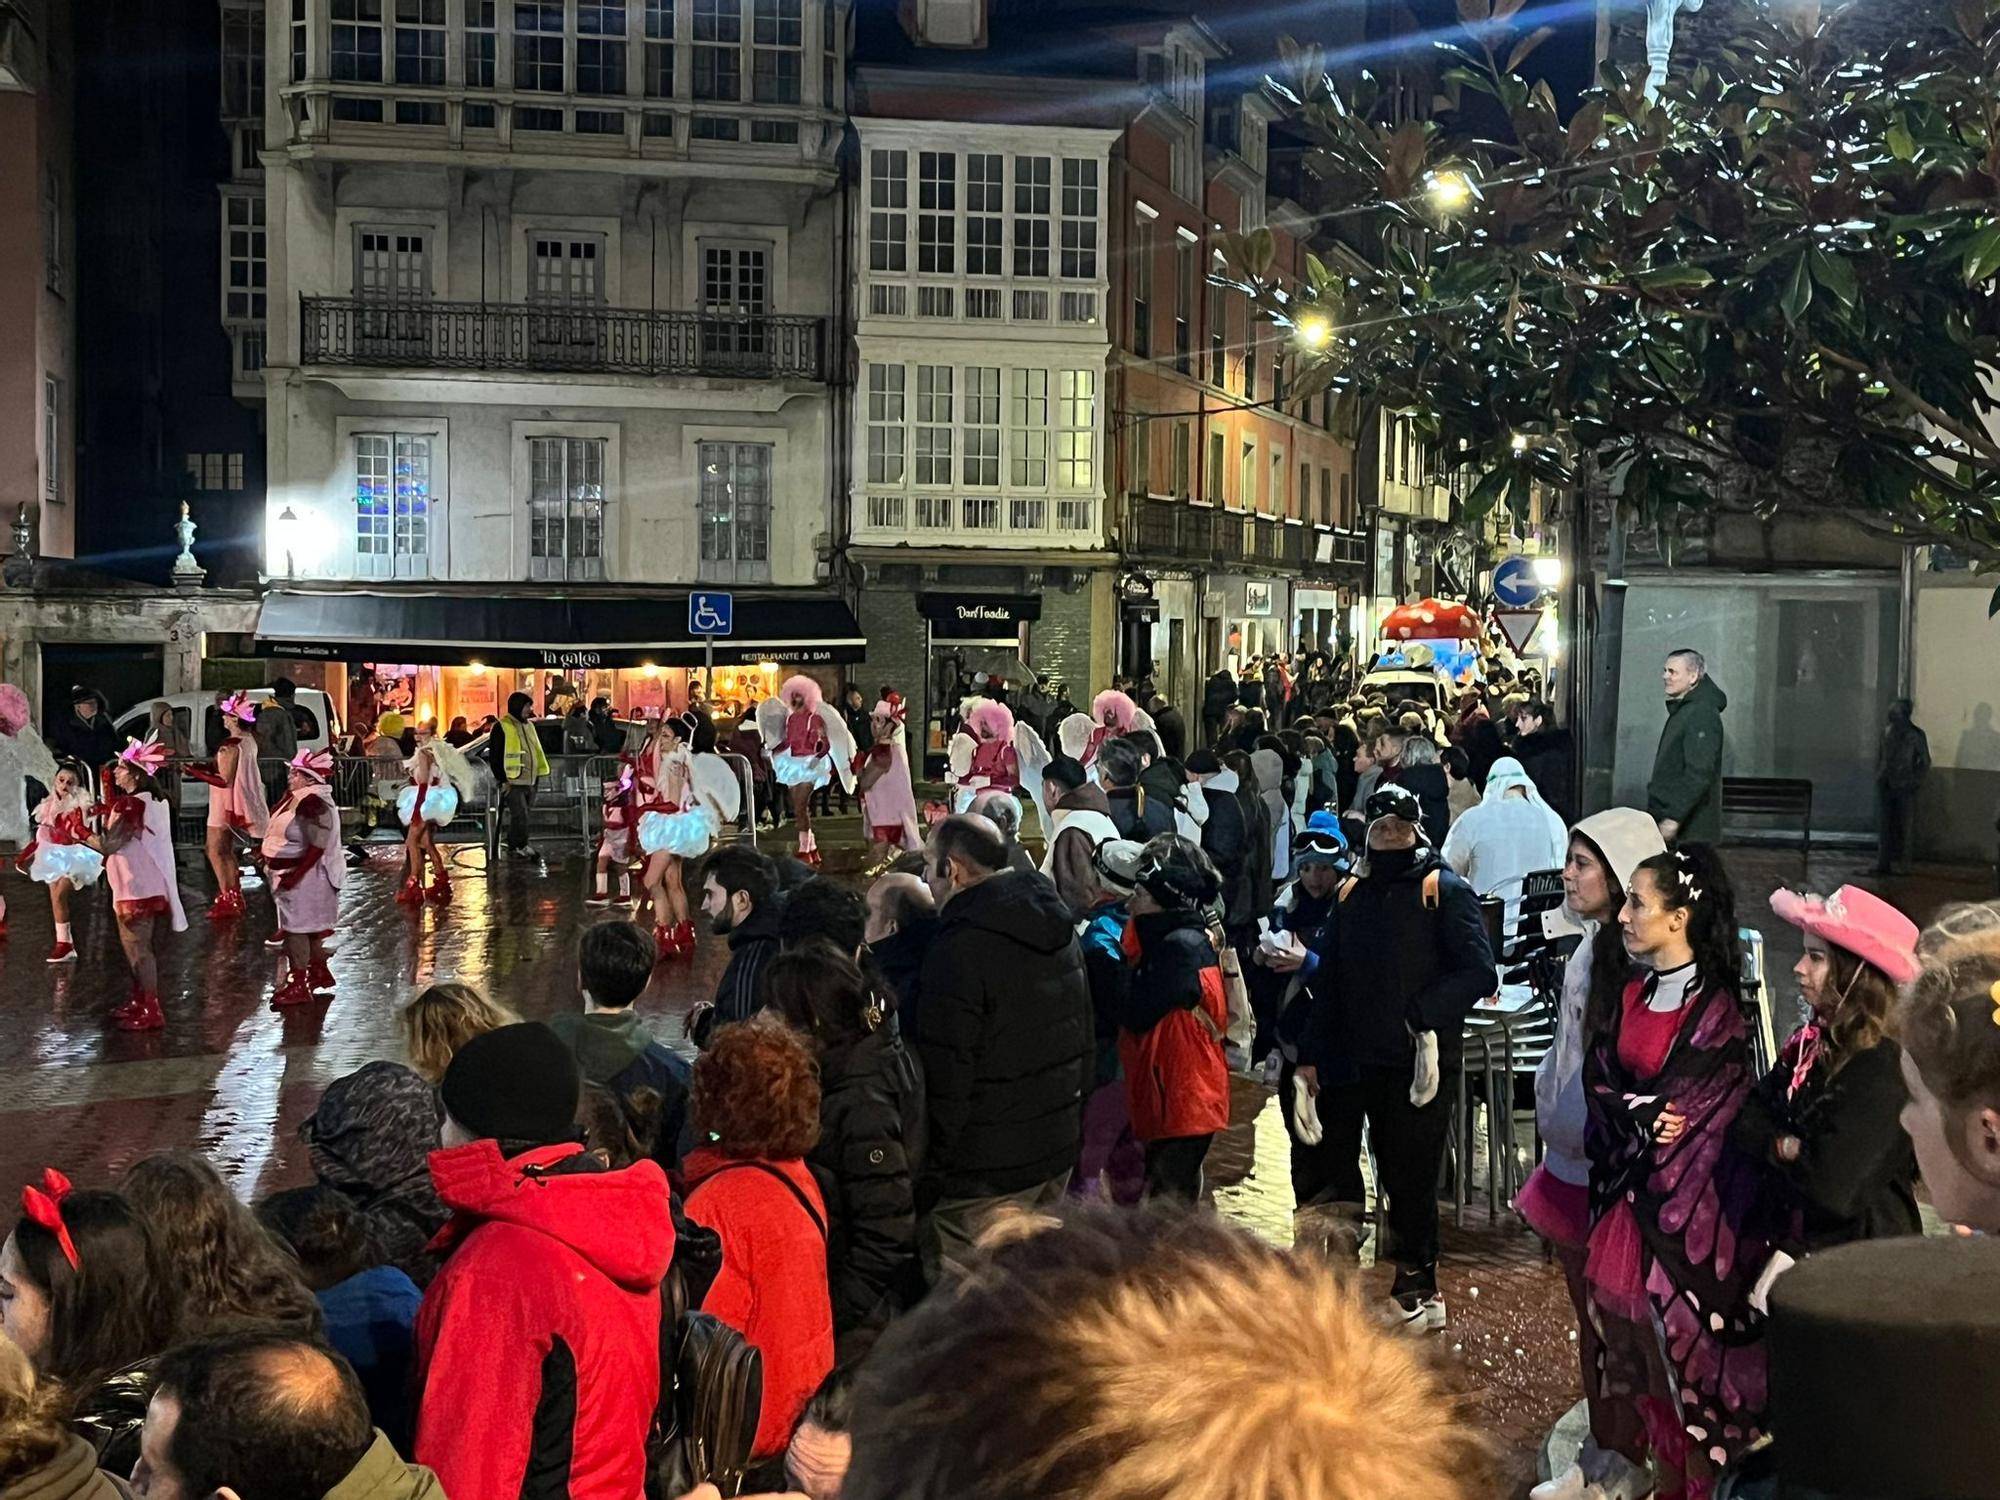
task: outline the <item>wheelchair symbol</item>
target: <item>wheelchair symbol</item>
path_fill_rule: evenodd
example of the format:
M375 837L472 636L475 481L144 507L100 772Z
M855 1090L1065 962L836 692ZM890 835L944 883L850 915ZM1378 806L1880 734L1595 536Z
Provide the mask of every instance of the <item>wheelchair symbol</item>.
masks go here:
M694 623L696 633L706 634L721 633L727 629L728 622L724 616L716 610L708 598L702 597L697 600Z

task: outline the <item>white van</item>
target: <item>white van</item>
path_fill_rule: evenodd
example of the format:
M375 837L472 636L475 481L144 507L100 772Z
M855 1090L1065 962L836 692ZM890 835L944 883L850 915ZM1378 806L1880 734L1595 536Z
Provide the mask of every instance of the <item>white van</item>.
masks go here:
M212 759L225 733L213 690L157 696L145 699L114 716L113 720L121 745L128 739L144 740L150 729L153 706L162 701L168 703L196 761ZM303 726L312 732L298 735L299 749L329 749L338 730L329 696L323 690L301 687L294 692L294 707L309 721ZM182 781L180 804L184 814L191 809L206 809L208 785L190 776ZM272 697L269 687L245 689L252 700L261 703Z

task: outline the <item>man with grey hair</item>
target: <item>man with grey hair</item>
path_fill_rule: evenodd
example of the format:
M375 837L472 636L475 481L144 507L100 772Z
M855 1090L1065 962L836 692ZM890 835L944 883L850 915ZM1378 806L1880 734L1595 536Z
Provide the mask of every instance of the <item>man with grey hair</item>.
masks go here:
M1722 768L1725 743L1721 715L1727 704L1726 696L1707 674L1703 655L1690 647L1668 653L1662 675L1668 717L1661 736L1647 790L1647 810L1657 821L1663 838L1669 842L1717 843L1722 833Z
M967 810L970 814L985 817L999 832L1007 850L1007 869L1030 872L1036 869L1035 863L1018 841L1021 824L1021 804L1012 790L990 789L975 795Z
M1140 783L1147 764L1146 753L1129 737L1106 738L1097 751L1095 768L1109 805L1111 819L1121 837L1143 842L1159 834L1177 832L1173 805L1150 796Z

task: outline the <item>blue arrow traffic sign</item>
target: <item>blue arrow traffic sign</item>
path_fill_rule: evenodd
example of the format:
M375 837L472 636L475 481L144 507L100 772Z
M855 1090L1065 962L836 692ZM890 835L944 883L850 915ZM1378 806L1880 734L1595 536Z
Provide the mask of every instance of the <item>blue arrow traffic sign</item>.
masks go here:
M689 633L695 636L730 636L733 629L733 595L728 592L694 592L689 597Z
M1507 558L1496 567L1493 576L1492 591L1497 603L1510 608L1524 608L1534 605L1541 597L1543 590L1534 573L1533 560L1523 555L1514 555Z

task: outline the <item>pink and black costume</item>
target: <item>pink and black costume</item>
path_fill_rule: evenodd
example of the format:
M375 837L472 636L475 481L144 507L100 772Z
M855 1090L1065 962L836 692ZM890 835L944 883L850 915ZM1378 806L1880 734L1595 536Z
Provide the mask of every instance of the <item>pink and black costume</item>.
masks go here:
M291 762L292 773L308 778L307 785L291 790L272 815L262 845L276 903L280 933L319 941L330 935L336 924L345 868L340 846L340 817L326 779L332 765L329 752L302 752ZM316 958L303 970L296 964L272 1004L298 1003L315 993L332 990L333 980L323 958Z

